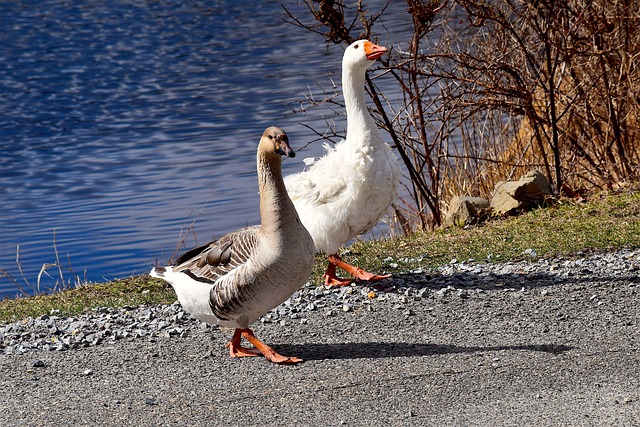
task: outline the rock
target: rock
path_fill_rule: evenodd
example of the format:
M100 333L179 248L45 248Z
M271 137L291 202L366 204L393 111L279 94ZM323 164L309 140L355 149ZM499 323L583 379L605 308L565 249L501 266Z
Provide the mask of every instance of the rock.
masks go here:
M502 181L497 183L494 190L494 195L491 201L490 206L495 213L502 214L509 212L515 209L525 209L533 205L543 202L546 196L551 196L551 188L549 183L545 176L537 170L533 170L517 181Z
M467 224L470 220L476 216L479 209L484 209L489 207L489 200L478 197L456 196L451 199L449 210L444 224L448 227L451 226L456 226L461 227Z

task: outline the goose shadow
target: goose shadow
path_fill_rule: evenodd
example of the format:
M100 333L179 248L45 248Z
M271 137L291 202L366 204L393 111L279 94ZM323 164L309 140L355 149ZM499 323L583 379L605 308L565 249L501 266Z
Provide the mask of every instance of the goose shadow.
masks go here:
M288 344L277 345L277 350L282 354L292 354L305 360L346 359L375 358L416 357L432 356L448 354L476 353L502 351L518 351L539 352L557 355L569 351L572 347L554 344L530 345L478 346L464 346L393 342L370 342L366 343L307 344L294 345Z

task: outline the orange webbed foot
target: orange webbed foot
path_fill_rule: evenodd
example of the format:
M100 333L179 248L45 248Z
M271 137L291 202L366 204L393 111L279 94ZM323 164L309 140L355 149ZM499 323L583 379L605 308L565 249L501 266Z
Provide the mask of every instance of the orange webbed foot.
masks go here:
M353 275L356 279L364 281L370 281L374 282L379 281L393 277L391 274L385 275L379 275L372 273L366 271L356 267L354 269Z
M248 348L240 346L235 346L229 342L226 346L230 351L230 357L234 358L235 357L245 357L260 356L261 352L255 348Z
M374 282L384 280L392 277L392 275L379 275L368 272L358 267L353 266L343 261L337 254L329 255L329 263L324 278L327 276L334 278L339 281L344 281L344 279L337 278L336 273L336 267L343 269L351 275L357 280L364 281L370 281ZM325 284L327 284L327 279L325 279ZM333 285L336 286L345 286L343 285Z
M232 340L226 345L230 350L231 357L242 357L263 355L267 359L272 362L280 364L294 364L304 362L301 358L282 356L270 347L262 342L256 337L251 329L241 329L239 328L235 330ZM255 348L249 348L241 347L240 344L241 337L243 337L253 344Z
M332 277L326 274L322 276L322 278L325 285L331 287L341 287L350 285L354 281L351 279L346 279L340 278L335 275Z
M230 352L230 357L234 358L237 357L249 357L258 356L262 353L256 348L247 348L241 346L241 341L242 329L236 329L232 338L226 345Z
M332 261L331 257L329 257L329 262L326 270L322 278L325 285L331 287L341 287L349 285L354 281L350 279L344 279L337 276L336 271L336 265Z

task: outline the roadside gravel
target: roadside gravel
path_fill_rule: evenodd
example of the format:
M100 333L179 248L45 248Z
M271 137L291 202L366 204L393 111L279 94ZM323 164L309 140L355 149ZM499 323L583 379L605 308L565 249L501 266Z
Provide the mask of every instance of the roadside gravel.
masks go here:
M521 262L454 261L436 270L406 272L373 287L353 286L336 290L307 285L254 325L256 335L285 355L301 357L307 362L294 366L276 366L261 358L230 359L224 347L231 332L202 324L183 311L179 305L103 308L70 318L55 313L0 326L0 426L111 425L159 426L164 425L363 425L447 425L640 426L640 249L567 258L539 259L533 251L525 251Z

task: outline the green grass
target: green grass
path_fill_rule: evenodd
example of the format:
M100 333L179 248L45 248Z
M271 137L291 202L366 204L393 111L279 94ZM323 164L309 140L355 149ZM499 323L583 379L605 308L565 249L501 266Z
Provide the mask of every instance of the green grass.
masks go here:
M163 281L154 279L146 275L141 275L125 279L102 283L88 284L54 293L6 300L0 301L0 322L12 321L28 317L35 317L45 314L49 314L54 309L59 310L60 314L74 314L95 308L108 306L112 307L133 306L144 304L173 303L176 299L175 294L170 286Z
M385 258L391 256L398 265L397 272L417 267L431 267L446 263L452 259L465 260L469 259L484 260L490 255L493 259L512 260L521 258L524 250L533 249L539 257L550 257L575 254L579 252L602 251L625 247L635 248L640 247L640 192L617 195L611 195L594 198L585 203L562 201L551 207L539 208L517 217L492 220L480 226L467 228L441 229L431 232L421 232L407 238L392 239L375 242L360 242L350 247L352 254L360 257L363 264L375 270L388 269L388 263L383 262Z
M398 237L369 242L358 242L348 248L343 257L347 261L374 272L390 272L398 274L420 267L429 268L449 262L453 259L464 260L473 259L481 261L491 255L493 259L505 261L521 258L523 250L533 249L539 257L551 257L624 248L640 248L640 192L594 197L586 203L561 201L551 207L536 209L517 217L491 220L481 225L463 229L441 229L431 232L420 232L408 237ZM51 294L0 301L0 323L48 314L54 309L59 310L61 314L72 314L106 306L134 306L142 304L173 303L176 298L170 286L161 281L144 275L106 283L89 284ZM318 285L326 263L324 257L318 256L311 280ZM398 265L392 268L391 263Z

